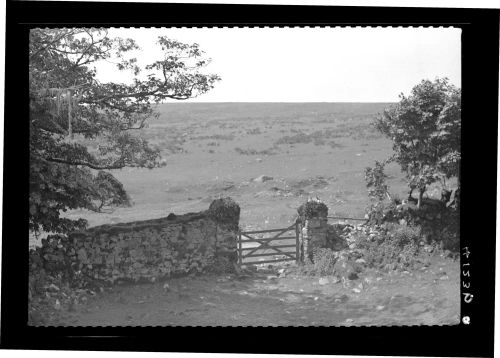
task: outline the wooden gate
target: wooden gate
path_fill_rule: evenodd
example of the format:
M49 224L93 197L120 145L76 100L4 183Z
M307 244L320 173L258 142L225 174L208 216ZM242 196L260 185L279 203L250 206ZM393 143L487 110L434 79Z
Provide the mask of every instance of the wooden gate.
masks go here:
M239 231L238 240L238 265L258 264L293 260L299 262L299 231L298 224L294 224L286 228L255 231ZM267 233L277 233L270 237L257 237L254 235L261 235ZM262 257L274 257L275 258L257 261L253 258ZM272 244L282 240L282 244ZM291 248L295 249L293 251L285 250ZM253 243L257 243L257 246L251 245ZM293 236L289 234L293 230ZM275 256L283 256L282 258Z

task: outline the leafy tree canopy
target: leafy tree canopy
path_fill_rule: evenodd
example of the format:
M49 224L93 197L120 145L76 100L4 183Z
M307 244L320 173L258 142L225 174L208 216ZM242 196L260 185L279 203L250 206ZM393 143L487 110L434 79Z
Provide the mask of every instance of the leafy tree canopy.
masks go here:
M154 110L154 105L166 99L186 100L209 91L220 78L216 74L203 74L203 69L209 62L197 44L184 44L160 35L157 43L162 49L163 57L141 68L130 54L140 48L132 39L110 38L106 29L73 28L69 29L35 29L30 32L29 52L30 136L30 173L29 224L30 230L39 231L65 232L85 227L85 220L70 220L60 216L61 211L80 208L98 211L104 206L129 204L129 199L120 182L106 170L134 167L154 168L160 165L160 150L151 147L146 140L140 137L137 130L144 128L148 120L159 116ZM133 71L134 79L131 84L115 83L101 83L96 77L95 64L100 61L114 62L120 71Z
M393 149L395 153L392 159L398 163L406 173L411 192L415 189L419 190L419 203L428 185L440 180L445 185L445 179L452 177L459 177L459 173L461 154L460 148L461 136L461 90L450 84L448 79L438 79L434 81L424 80L412 89L411 94L407 97L401 94L399 103L384 111L382 115L377 118L375 124L379 130L393 141Z

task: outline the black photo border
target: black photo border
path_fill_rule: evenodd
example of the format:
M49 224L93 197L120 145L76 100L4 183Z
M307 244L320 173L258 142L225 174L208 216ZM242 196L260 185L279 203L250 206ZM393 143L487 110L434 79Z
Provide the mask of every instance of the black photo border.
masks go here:
M0 342L2 348L17 349L88 350L238 353L439 356L493 356L495 245L498 100L499 10L473 9L359 7L317 6L134 3L6 1L6 47L4 139L4 183L3 200L1 329ZM470 289L461 288L461 318L469 316L469 324L461 323L455 326L327 327L33 327L27 326L28 270L27 230L29 161L28 144L28 32L33 27L71 27L75 26L151 27L334 26L451 26L462 28L462 74L463 106L462 155L461 246L470 253L466 259L462 256L462 264L468 262L469 278L464 271L461 278L470 282ZM464 302L465 292L474 295L470 303Z

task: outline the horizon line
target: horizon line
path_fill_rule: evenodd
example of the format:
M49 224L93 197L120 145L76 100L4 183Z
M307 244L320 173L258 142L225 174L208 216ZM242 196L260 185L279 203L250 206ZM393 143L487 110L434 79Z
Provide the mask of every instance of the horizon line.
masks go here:
M168 104L185 103L189 104L202 103L212 103L216 104L227 103L282 103L313 103L317 104L320 103L368 103L372 104L397 103L397 101L194 101L196 102L185 100L177 100L179 101L163 102L157 104Z

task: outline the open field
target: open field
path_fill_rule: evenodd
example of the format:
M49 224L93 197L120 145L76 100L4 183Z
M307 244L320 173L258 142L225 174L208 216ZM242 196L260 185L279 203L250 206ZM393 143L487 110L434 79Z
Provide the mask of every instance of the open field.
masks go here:
M172 103L159 106L160 118L143 130L143 134L161 149L168 165L153 170L129 168L114 172L131 196L134 206L127 208L117 208L110 212L99 214L79 210L69 213L70 218L83 217L89 220L89 226L162 217L172 212L177 214L205 210L213 199L222 196L230 196L240 204L242 210L240 223L243 229L263 229L288 226L295 217L297 207L310 196L318 196L330 207L330 215L364 216L364 207L369 202L364 181L364 167L373 165L374 161L387 158L391 152L391 142L379 134L370 124L374 116L390 104L380 103ZM403 175L395 164L387 168L391 190L402 195L405 190ZM274 179L258 183L251 180L262 175L270 176Z

